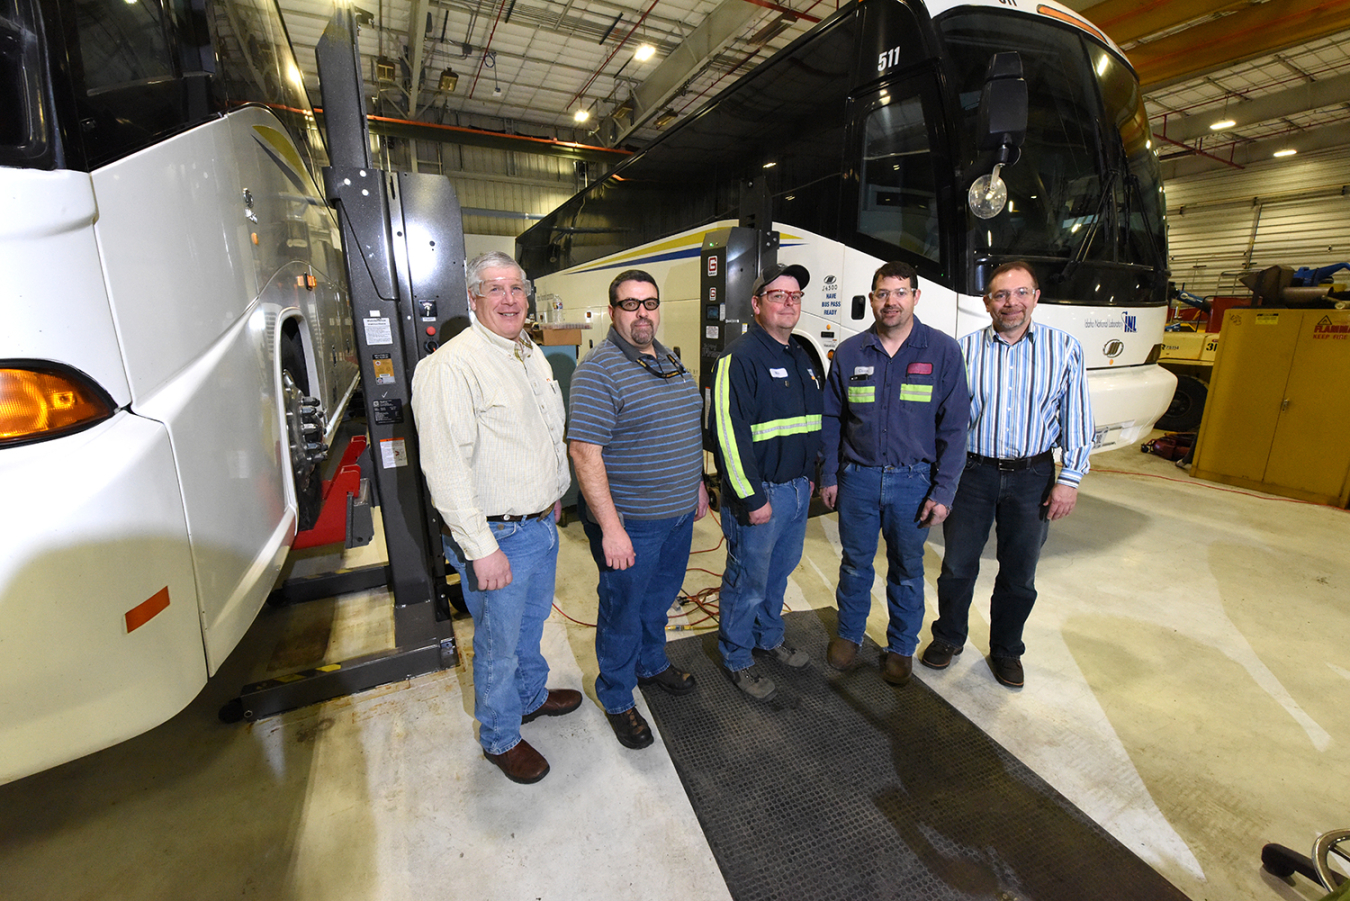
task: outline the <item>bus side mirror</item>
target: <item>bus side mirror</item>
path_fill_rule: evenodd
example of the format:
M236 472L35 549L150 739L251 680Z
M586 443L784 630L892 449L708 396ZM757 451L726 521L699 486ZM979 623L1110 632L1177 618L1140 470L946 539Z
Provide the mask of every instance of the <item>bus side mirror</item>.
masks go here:
M999 52L991 57L980 99L977 140L979 151L995 151L998 164L1011 165L1017 161L1026 132L1028 116L1028 97L1020 55L1016 52Z
M992 171L975 179L968 190L967 201L972 214L982 219L991 219L1006 207L1007 197L1006 186L999 174L1003 167L1017 162L1025 135L1028 117L1028 97L1019 53L1014 52L1000 52L991 57L979 105L977 143L982 162L993 158Z

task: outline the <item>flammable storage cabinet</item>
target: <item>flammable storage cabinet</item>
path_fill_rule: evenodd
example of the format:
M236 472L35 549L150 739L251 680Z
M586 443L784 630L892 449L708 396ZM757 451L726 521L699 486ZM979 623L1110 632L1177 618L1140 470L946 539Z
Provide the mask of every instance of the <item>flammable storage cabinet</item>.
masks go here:
M1301 499L1345 507L1350 496L1350 311L1252 308L1226 311L1192 471L1196 477Z

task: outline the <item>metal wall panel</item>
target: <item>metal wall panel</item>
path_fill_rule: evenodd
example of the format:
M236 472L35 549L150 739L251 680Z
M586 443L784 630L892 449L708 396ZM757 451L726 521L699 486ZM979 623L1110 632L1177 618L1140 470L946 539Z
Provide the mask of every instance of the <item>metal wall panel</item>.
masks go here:
M1236 280L1242 272L1276 265L1317 267L1350 260L1350 150L1291 160L1274 160L1240 170L1224 169L1168 181L1169 253L1173 280L1187 290L1202 295L1250 293Z

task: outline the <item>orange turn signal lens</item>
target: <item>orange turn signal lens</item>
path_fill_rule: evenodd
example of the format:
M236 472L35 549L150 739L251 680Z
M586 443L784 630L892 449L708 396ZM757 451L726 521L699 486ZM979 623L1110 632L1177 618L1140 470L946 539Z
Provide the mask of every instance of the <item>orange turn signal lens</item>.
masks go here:
M62 368L7 368L0 368L0 445L42 440L86 428L110 417L114 411L111 399L87 378L73 371Z

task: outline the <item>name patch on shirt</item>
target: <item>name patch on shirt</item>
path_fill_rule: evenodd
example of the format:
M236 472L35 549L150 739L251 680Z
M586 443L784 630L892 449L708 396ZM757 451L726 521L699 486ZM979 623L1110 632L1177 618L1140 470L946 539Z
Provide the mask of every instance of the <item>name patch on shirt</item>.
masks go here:
M786 368L770 368L769 371L770 376L774 378L787 378L788 374Z
M870 366L856 366L854 370L853 374L859 376L869 376L874 374L874 367Z
M931 363L925 362L917 362L908 364L906 372L911 375L931 375L933 372L933 367Z

